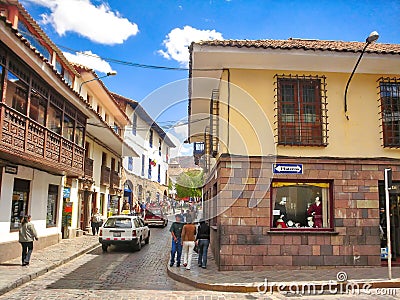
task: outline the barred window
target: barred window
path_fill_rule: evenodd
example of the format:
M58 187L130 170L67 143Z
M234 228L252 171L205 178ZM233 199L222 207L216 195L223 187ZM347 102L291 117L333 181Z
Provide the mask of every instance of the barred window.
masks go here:
M277 93L276 110L277 108L277 126L278 144L285 145L320 146L327 146L327 127L325 77L276 75Z
M400 79L379 78L381 113L382 123L383 143L384 147L393 147L397 148L400 147Z

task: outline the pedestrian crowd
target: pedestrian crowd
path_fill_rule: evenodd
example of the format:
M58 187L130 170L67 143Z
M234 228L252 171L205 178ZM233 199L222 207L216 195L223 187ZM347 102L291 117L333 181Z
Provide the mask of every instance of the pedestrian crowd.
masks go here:
M197 248L198 258L198 266L205 269L207 265L207 254L210 241L210 228L203 218L201 219L198 226L194 225L195 217L189 210L185 213L175 214L175 222L173 222L170 228L170 232L172 237L170 267L174 266L176 262L176 267L180 267L182 254L183 252L183 267L190 271L193 253Z

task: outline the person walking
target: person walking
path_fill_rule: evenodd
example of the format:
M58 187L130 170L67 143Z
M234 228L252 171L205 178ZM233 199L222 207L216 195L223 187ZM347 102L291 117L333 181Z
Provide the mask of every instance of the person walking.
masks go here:
M23 217L20 228L19 229L19 242L21 243L22 249L22 266L28 266L30 261L30 259L33 249L33 242L34 240L38 240L38 236L34 226L30 221L31 221L31 217L32 216L28 215Z
M208 249L210 242L210 228L208 224L206 223L204 219L201 219L198 228L196 238L196 243L198 247L198 266L204 268L205 270L207 263L207 255Z
M176 257L176 267L180 267L181 258L182 250L182 246L181 239L182 229L184 225L181 220L180 214L176 214L175 217L176 222L173 222L171 226L169 231L170 231L172 237L171 254L170 263L170 267L174 266L175 260L175 255Z
M182 241L184 258L183 261L183 266L186 267L186 270L190 270L191 266L191 262L194 248L195 247L196 231L196 227L193 223L193 220L189 214L187 216L187 223L183 226L182 233Z
M97 208L96 207L91 217L91 222L92 234L95 235L99 232L99 228L102 222L102 216L99 212L99 209Z

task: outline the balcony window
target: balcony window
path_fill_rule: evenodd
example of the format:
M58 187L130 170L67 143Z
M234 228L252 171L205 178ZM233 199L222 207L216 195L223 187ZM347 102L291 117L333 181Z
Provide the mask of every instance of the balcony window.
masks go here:
M395 79L381 78L379 84L380 92L381 110L383 138L383 143L384 147L389 147L400 148L400 79Z
M277 79L277 120L278 144L285 145L322 146L327 145L327 128L326 105L325 77L299 76L284 76L276 75Z
M285 181L274 181L272 184L271 229L284 230L333 230L333 223L331 219L332 215L331 184L327 182Z
M44 126L46 121L47 100L45 99L39 94L32 90L31 95L30 104L29 117L34 120L40 124Z
M135 135L136 135L137 131L137 116L134 112L132 122L132 134Z
M63 127L63 131L62 133L64 138L68 140L73 142L74 140L74 122L71 118L66 115L64 115Z
M145 155L142 155L141 164L141 176L144 176L145 174Z
M51 55L48 49L40 42L39 38L29 31L27 25L19 20L18 25L18 30L27 41L34 47L49 61L51 61Z
M149 157L148 166L148 179L152 179L152 161Z
M21 113L26 115L27 111L28 87L28 85L17 77L17 76L9 70L7 79L6 100L6 104Z
M128 170L131 171L133 170L133 158L132 157L128 157Z
M80 146L83 147L84 143L84 125L82 124L78 124L75 131L75 143Z
M153 130L150 130L149 133L149 147L152 148L153 146Z
M53 105L51 105L49 106L48 117L48 122L47 127L52 131L58 134L61 134L62 113L61 111Z

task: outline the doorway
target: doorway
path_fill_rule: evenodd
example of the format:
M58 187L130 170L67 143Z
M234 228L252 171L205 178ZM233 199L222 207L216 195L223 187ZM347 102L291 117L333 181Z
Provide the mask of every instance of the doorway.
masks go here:
M398 187L392 189L389 194L390 220L390 230L392 254L392 260L396 261L399 260L400 265L400 216L400 182L393 182L392 185L394 187ZM381 249L387 248L387 232L386 209L386 204L385 189L384 182L379 182L379 198L380 232ZM381 255L382 260L387 260L383 252Z

